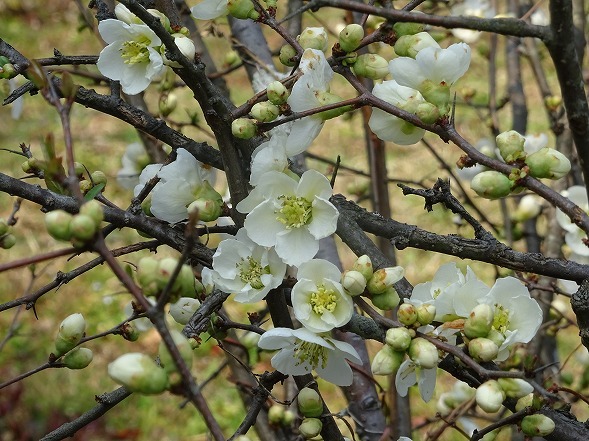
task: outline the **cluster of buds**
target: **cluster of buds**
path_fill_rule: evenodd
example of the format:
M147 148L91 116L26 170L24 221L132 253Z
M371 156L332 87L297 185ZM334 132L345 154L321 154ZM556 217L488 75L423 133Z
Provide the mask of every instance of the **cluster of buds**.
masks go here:
M159 260L149 256L141 259L137 265L137 281L145 296L152 296L159 297L164 290L168 285L171 277L180 263L177 259L170 257ZM188 298L193 299L204 292L204 287L195 277L191 267L183 263L178 274L169 290L171 303L176 303L182 299ZM195 302L191 302L187 310L181 313L181 311L175 311L173 316L176 320L175 314L179 318L187 316L190 310L196 310L197 306ZM183 308L181 303L179 309Z
M533 391L533 387L525 380L517 378L500 378L496 380L489 380L479 386L476 391L475 398L477 405L486 412L490 413L494 413L499 411L505 399L509 397L517 400L530 395Z
M239 19L248 19L257 20L260 16L259 12L255 8L254 4L252 0L227 0L227 8L229 15Z
M45 223L48 233L57 240L64 241L70 241L76 247L82 247L95 237L104 218L104 214L102 206L97 200L91 200L82 205L78 214L73 215L63 210L55 210L45 215Z
M389 74L388 61L378 54L368 53L359 55L355 52L361 44L365 34L363 27L358 24L349 24L340 32L338 41L339 47L346 55L343 61L345 65L350 66L356 75L374 80L384 79Z
M10 249L15 245L16 241L16 237L10 232L11 228L8 223L4 218L0 218L0 248L6 249Z
M323 414L324 404L318 392L310 388L301 389L297 398L298 407L299 411L303 417L301 424L299 426L299 433L306 439L313 439L319 435L322 429L322 423L319 417Z
M287 409L281 405L276 404L271 406L268 410L268 420L271 425L275 426L290 427L296 418L295 413Z
M79 313L75 313L65 318L61 323L56 337L54 341L56 351L52 354L56 359L62 357L61 361L64 366L70 369L82 369L88 366L91 362L93 358L93 354L90 349L77 346L85 334L86 324L84 317Z

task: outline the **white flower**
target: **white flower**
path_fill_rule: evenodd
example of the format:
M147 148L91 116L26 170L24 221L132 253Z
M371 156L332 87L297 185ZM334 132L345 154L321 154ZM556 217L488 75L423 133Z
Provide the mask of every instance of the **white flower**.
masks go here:
M313 259L300 265L297 275L298 281L292 289L292 303L295 317L308 329L314 332L325 332L348 323L352 316L353 310L353 302L351 297L345 293L343 287L339 282L341 274L338 268L330 262L322 259Z
M558 208L556 211L556 219L560 226L566 231L565 238L565 242L575 254L582 256L589 256L589 247L587 247L583 241L587 236L585 232L570 220L571 219ZM567 197L585 212L589 212L589 204L587 196L587 192L584 186L572 186L562 194Z
M475 149L488 156L492 158L496 158L496 148L495 141L490 138L480 138L474 145ZM456 172L460 178L465 180L470 181L478 174L488 169L483 165L479 163L472 167L466 167L461 169L457 167Z
M447 315L454 315L453 298L456 292L465 282L465 278L463 274L457 267L455 263L448 263L441 266L436 273L432 281L419 284L414 287L410 298L410 302L417 306L422 303L433 303L436 308L436 320L440 320Z
M429 402L433 396L436 383L437 367L427 369L421 368L415 363L409 359L402 363L397 372L395 379L395 385L400 396L407 396L409 388L417 383L420 394L422 398L425 402Z
M169 313L176 322L182 325L186 325L189 321L192 316L199 307L200 305L200 301L194 298L186 297L180 297L177 302L170 304L170 308Z
M334 384L341 386L348 386L352 383L353 377L352 371L346 360L347 359L360 365L361 361L357 352L350 344L316 334L304 328L294 330L287 328L275 328L264 333L257 344L260 348L268 350L280 350L271 360L272 366L284 374L296 376L307 374L315 370L320 377Z
M128 24L122 21L113 19L107 19L100 22L98 28L101 36L108 45L100 53L97 63L97 67L102 74L111 79L120 81L123 92L132 95L138 94L147 88L151 82L162 74L165 70L162 57L156 48L161 46L161 41L150 27L143 24Z
M260 181L261 176L265 173L272 170L280 172L284 172L288 167L288 159L286 149L288 135L283 126L280 126L270 132L271 136L269 140L259 145L254 151L252 155L252 159L250 181L251 185L256 186Z
M190 9L193 16L197 19L208 20L214 19L227 14L228 13L227 4L227 0L203 0L198 4Z
M117 173L117 182L123 187L129 189L134 188L139 182L139 176L142 171L149 163L150 159L142 143L132 143L127 146L121 161L122 163L122 168Z
M393 142L400 145L408 145L413 144L421 140L425 132L424 129L417 127L406 121L389 113L377 108L373 108L369 123L370 128L381 140ZM377 97L399 108L404 109L411 107L413 111L419 103L425 102L420 92L414 89L400 85L395 80L390 80L375 85L372 93Z
M338 211L328 200L332 194L332 189L326 177L314 170L308 170L302 176L299 182L282 173L271 171L264 174L258 186L253 189L249 196L240 202L236 208L243 213L248 213L244 225L249 237L258 244L264 246L275 246L277 253L285 263L296 266L314 257L319 248L318 240L334 233L337 225Z
M455 16L471 16L483 18L491 18L496 15L494 9L488 0L465 0L464 2L455 4L451 9L451 14ZM457 38L467 43L473 43L478 40L481 33L482 32L468 29L452 29L451 32Z
M278 256L274 249L260 246L253 242L242 227L233 239L226 239L221 242L213 257L213 281L218 288L229 293L236 293L235 301L245 303L252 303L263 299L271 289L278 287L282 283L286 270L286 265Z

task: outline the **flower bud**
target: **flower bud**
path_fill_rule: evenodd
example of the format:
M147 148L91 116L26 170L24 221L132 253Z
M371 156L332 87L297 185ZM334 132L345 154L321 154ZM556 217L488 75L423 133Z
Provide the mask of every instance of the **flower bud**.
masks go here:
M395 283L401 280L404 275L404 270L401 266L392 267L384 268L378 270L374 272L372 276L368 281L367 288L371 294L382 294L390 287Z
M365 277L359 271L351 270L343 272L341 281L342 285L348 294L352 296L356 296L362 294L365 290L367 282Z
M171 28L169 19L165 14L160 11L156 9L151 8L146 10L153 16L159 19L163 27L164 27L170 34L172 30Z
M174 41L180 51L188 60L193 61L196 53L196 49L194 44L192 40L186 36L179 33L172 34L175 40Z
M247 118L238 118L233 121L231 127L233 136L242 139L249 139L255 136L257 132L257 126L254 120Z
M225 66L230 67L231 67L238 64L239 63L241 59L238 52L234 50L231 50L225 53L224 62Z
M339 37L339 44L341 49L347 53L352 52L357 49L357 48L364 37L364 30L362 26L358 24L349 24L340 32Z
M515 408L516 412L523 410L524 408L532 406L533 404L534 395L531 393L517 400L517 402Z
M6 63L0 67L0 78L3 79L11 79L17 76L18 72L17 71L12 63Z
M91 350L87 348L80 347L76 347L64 356L62 362L67 368L72 369L83 369L89 365L93 359L93 354Z
M356 260L351 269L359 272L364 276L367 281L372 277L373 273L373 268L371 260L368 255L362 255Z
M326 32L323 27L306 27L303 31L297 38L297 40L303 49L316 49L321 51L325 51L328 46L328 37Z
M277 118L280 112L277 106L268 101L265 101L254 104L249 114L258 121L263 122L268 122L272 121Z
M55 355L59 357L72 349L77 345L84 335L86 326L85 320L82 314L76 313L68 316L61 322L55 342L56 351Z
M497 381L505 393L507 397L519 399L527 395L531 394L534 390L532 386L528 382L523 379L517 378L499 378Z
M16 238L13 234L9 233L6 234L1 236L0 237L0 248L5 249L9 249L13 247L16 243Z
M137 267L137 278L139 285L140 285L145 296L156 296L159 292L159 282L158 284L159 274L158 272L159 264L158 260L150 256L148 256L139 260Z
M141 353L128 353L121 356L108 365L108 375L116 382L122 385L130 391L145 394L159 394L165 391L168 387L168 377L165 371L155 363L151 357Z
M501 347L501 346L505 340L505 336L500 331L493 329L491 329L486 337L487 338L491 340L499 347Z
M290 427L293 423L297 417L293 411L289 410L285 410L281 421L282 425L286 427Z
M425 303L418 306L416 311L417 313L417 321L422 325L427 325L433 322L436 314L436 309L434 305Z
M291 46L287 44L282 46L279 53L279 59L282 64L289 67L293 67L296 63L297 51Z
M125 340L133 342L138 340L139 336L140 336L140 332L137 328L134 322L128 322L119 327L121 335Z
M80 241L85 242L93 238L96 233L98 229L94 219L87 215L83 214L79 214L72 217L70 224L70 231L72 238L77 239Z
M200 302L196 299L188 297L182 297L176 302L171 304L169 312L173 319L178 323L182 325L186 325L194 313L200 306Z
M385 340L386 344L392 347L396 351L404 351L411 345L412 334L410 330L404 327L400 327L396 328L391 328L387 330Z
M505 398L505 393L499 384L496 380L489 380L478 387L475 396L476 403L486 412L491 413L499 411Z
M114 12L117 19L124 22L128 24L138 24L142 23L140 19L134 14L124 5L120 3L115 6Z
M403 56L415 58L418 52L427 47L434 47L439 48L438 44L428 32L420 32L412 35L404 35L400 37L394 45L395 53L399 56Z
M392 310L398 306L400 302L400 298L395 288L391 286L385 292L381 294L375 294L371 295L371 300L374 306L383 310Z
M371 366L372 373L375 375L392 375L398 370L403 361L405 355L404 351L397 351L387 344L374 356Z
M321 106L338 103L343 100L340 96L329 92L325 92L317 91L316 96L317 100ZM333 109L324 111L317 114L319 116L325 121L326 120L340 116L345 113L351 110L351 106L343 106Z
M506 196L510 193L513 183L508 177L497 171L490 170L488 171L484 171L476 175L471 182L471 188L480 196L487 199L498 199Z
M358 56L356 61L353 65L352 69L356 75L375 80L382 79L389 74L388 61L381 56L376 54L371 54L362 54Z
M408 303L404 303L399 306L398 313L398 319L402 324L406 326L410 326L414 324L417 320L417 313L416 309L413 304Z
M99 170L96 171L92 172L90 176L92 182L94 186L101 184L107 185L107 178L105 173Z
M80 190L84 195L88 193L93 187L93 185L91 181L87 180L83 180L79 182L79 186Z
M481 337L479 338L475 338L469 341L468 347L470 355L477 361L482 361L486 362L495 359L498 353L498 346L492 341L486 338Z
M436 83L430 80L425 80L421 85L419 89L426 101L427 101L435 105L439 108L441 114L445 115L449 113L450 109L449 105L451 98L450 89L450 85L444 82L440 83Z
M536 414L532 415L528 415L523 418L521 422L521 426L522 432L526 435L530 437L544 437L551 434L555 430L555 425L554 421L550 418L544 415L540 414Z
M204 222L208 222L213 221L217 219L221 216L222 212L222 199L220 204L218 200L197 199L188 206L187 210L190 215L194 214L196 211L200 220Z
M0 218L0 236L1 236L9 232L9 226L5 218Z
M305 418L302 422L299 427L299 432L305 439L309 439L313 438L321 433L322 427L322 423L320 419L314 418Z
M170 333L175 344L179 351L181 356L188 368L191 367L193 359L193 350L187 338L180 332L175 330L171 330ZM176 372L177 368L172 357L163 341L160 342L158 353L161 365L166 373Z
M322 400L318 392L311 388L306 387L301 389L297 398L298 404L298 408L301 413L304 417L319 417L323 412L324 405Z
M547 109L551 111L555 111L559 108L562 103L562 99L560 96L556 96L552 95L553 96L549 96L544 99L544 103Z
M417 338L413 339L408 350L408 354L412 361L419 366L426 369L430 369L436 367L439 359L438 352L434 344L418 336Z
M268 410L268 422L272 425L280 425L284 416L284 408L282 405L274 404Z
M438 107L431 103L428 102L418 103L415 113L417 117L421 119L424 123L428 124L432 124L436 122L440 117L440 111Z
M71 214L63 210L55 210L50 212L45 215L45 224L48 232L54 239L64 241L68 241L71 239L70 224L73 218Z
M494 318L494 310L492 306L487 304L479 304L473 308L469 316L465 321L464 326L464 332L466 336L470 338L487 337L491 329Z
M279 105L286 103L288 98L290 94L289 90L279 81L274 81L267 86L267 95L268 99L272 104Z
M536 178L540 178L559 179L565 176L571 170L571 164L568 158L557 150L545 147L527 157L525 161L527 166L529 167L529 174Z
M97 227L98 227L104 218L104 213L103 208L101 203L96 200L92 200L83 204L80 208L80 214L88 216L93 219Z
M420 23L398 22L393 25L393 29L398 36L413 35L421 32L425 29L425 25Z
M177 99L176 94L172 93L168 93L160 96L158 104L158 108L161 116L165 118L171 114L175 109L177 105Z
M529 194L522 197L515 212L511 216L512 220L519 222L524 222L528 220L536 218L541 212L542 208L541 202L537 196Z
M520 158L525 158L526 155L524 149L525 138L516 131L512 130L498 134L496 138L496 144L503 159L507 162L513 162Z

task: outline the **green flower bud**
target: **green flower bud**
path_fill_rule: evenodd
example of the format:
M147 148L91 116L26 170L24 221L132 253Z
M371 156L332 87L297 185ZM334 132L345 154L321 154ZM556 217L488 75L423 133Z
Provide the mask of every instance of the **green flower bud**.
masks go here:
M425 100L437 106L441 114L444 115L448 114L450 110L449 104L451 100L450 85L446 83L435 83L430 80L426 80L421 85L420 91Z
M481 337L479 338L475 338L469 341L468 346L469 352L471 356L477 361L485 361L483 362L492 361L497 356L499 347L492 341L486 338Z
M374 80L383 79L389 74L388 61L381 56L376 54L363 54L358 56L356 61L353 65L352 69L356 75Z
M290 427L292 425L296 418L296 414L293 412L289 410L285 410L282 420L282 425L286 427Z
M257 126L255 121L251 119L247 118L238 118L233 121L231 127L233 136L242 139L250 139L257 134Z
M272 121L278 117L280 113L279 108L274 104L268 101L255 103L250 112L250 115L258 121L263 122L268 122Z
M102 184L106 185L107 183L107 178L105 173L99 170L98 170L91 173L91 180L93 183L93 185L97 185Z
M560 96L556 96L552 95L554 96L549 96L544 99L544 103L547 109L551 111L555 111L559 108L562 103L562 99Z
M159 19L162 25L166 30L167 32L171 33L172 31L168 17L163 13L160 11L156 9L147 9L148 12L153 16Z
M159 261L150 256L140 259L137 265L137 280L142 289L144 296L154 296L158 294L160 290L159 276Z
M297 51L291 46L287 44L282 46L280 50L279 57L280 62L284 65L289 67L293 67L296 63Z
M136 326L133 322L128 322L123 324L120 328L121 335L125 340L133 342L138 340L140 333Z
M384 293L387 289L400 280L404 275L404 270L401 266L392 267L384 268L378 270L373 273L372 277L368 280L367 287L368 291L372 294L380 294Z
M535 389L528 382L523 379L517 378L499 378L497 381L505 393L507 397L519 399L524 397L532 393Z
M540 414L535 414L526 416L522 419L521 424L522 432L526 435L532 437L544 437L551 434L555 430L555 425L554 421L550 418L544 415Z
M406 326L410 326L414 324L417 320L417 313L416 309L412 304L408 303L404 303L399 306L398 313L398 319L402 324Z
M498 134L496 138L496 143L502 157L505 161L509 163L521 158L525 158L524 146L525 138L517 132L512 130Z
M469 316L465 321L464 326L464 332L466 336L470 338L487 337L491 329L494 318L494 311L493 307L487 304L479 304L473 308Z
M403 56L415 58L418 52L427 47L440 47L429 33L425 32L421 32L413 35L405 35L400 37L394 45L395 53L399 56Z
M322 423L320 419L314 418L305 418L302 422L299 427L299 432L305 439L309 439L313 438L321 433L322 427Z
M408 350L408 354L412 361L419 366L426 369L430 369L436 367L439 360L438 351L434 344L420 337L418 337L413 339Z
M374 375L392 375L398 370L404 359L405 353L400 351L395 351L392 347L387 344L375 355L371 364L371 370Z
M306 387L301 389L297 398L298 408L301 413L304 417L319 417L323 412L324 405L322 400L318 392L311 388Z
M297 38L297 40L301 46L305 49L316 49L321 51L325 51L328 46L328 39L326 31L323 27L306 27L303 31Z
M93 188L93 183L88 180L81 180L79 184L80 191L85 195L87 193Z
M489 380L478 387L475 396L476 403L486 412L493 413L499 411L506 396L504 391L496 380Z
M341 281L342 285L348 294L352 296L356 296L362 294L365 290L367 282L365 277L358 271L352 270L343 272Z
M63 210L55 210L50 212L45 215L45 224L48 232L54 239L64 241L68 241L71 239L70 224L73 218L71 214Z
M241 60L241 59L238 52L234 50L231 50L225 53L224 64L229 67L231 67L238 64Z
M97 226L93 218L87 215L83 214L79 214L72 217L70 224L70 231L72 238L77 239L82 242L85 242L93 238L97 231Z
M246 19L250 18L254 20L258 19L260 15L255 9L254 4L251 0L227 0L227 6L229 14L236 18L241 19Z
M279 81L274 81L267 86L267 95L268 99L272 104L279 105L286 103L288 98L290 94L289 90Z
M9 63L7 63L0 67L0 78L3 79L10 79L16 77L18 74L13 64Z
M4 235L4 234L8 233L9 229L9 226L5 218L0 218L0 236Z
M268 422L273 425L280 425L284 416L285 409L282 405L274 404L268 410Z
M340 32L339 37L339 44L341 49L346 52L352 52L356 50L364 37L364 30L362 26L358 24L349 24Z
M26 160L21 164L21 168L24 173L30 174L35 172L35 168L31 165L30 160Z
M321 106L338 103L343 100L340 96L329 92L316 92L316 97ZM324 121L330 119L340 116L348 111L352 110L351 106L342 106L337 108L329 110L324 111L317 114L324 120Z
M534 177L537 178L559 179L565 176L571 170L571 164L568 158L557 150L545 147L527 157L525 161L527 166L529 167L529 174Z
M93 359L93 354L91 350L87 348L80 347L76 347L64 356L62 362L67 368L72 369L83 369L89 365Z
M387 288L385 292L380 294L371 294L371 300L374 305L375 306L383 310L392 310L398 306L400 302L400 298L395 288L391 286L392 287Z
M68 316L61 322L57 336L55 340L56 353L54 354L58 357L64 354L74 348L84 336L86 325L83 315L79 313L75 313Z
M200 302L196 299L188 297L182 297L176 302L171 304L169 312L173 319L178 323L182 325L186 325L195 312L200 306Z
M176 94L172 93L168 93L160 96L158 103L158 107L160 114L164 118L168 116L174 111L177 106L177 99Z
M168 387L168 377L166 371L157 365L151 357L141 353L128 353L121 356L108 365L108 375L116 382L122 385L130 391L145 394L159 394L165 391Z
M425 124L432 124L436 122L440 117L440 112L438 107L428 102L418 103L415 113L417 117L421 119Z
M193 202L187 207L188 213L191 215L197 212L200 220L204 222L208 222L213 221L218 219L222 213L222 200L220 204L219 201L215 200L198 199Z
M513 182L508 177L501 173L493 170L484 171L476 175L471 182L471 188L480 196L487 199L497 199L509 195L513 186Z
M191 367L193 359L193 350L187 338L180 332L175 330L171 330L170 333L175 344L188 368ZM178 370L168 350L163 341L160 341L158 355L159 353L160 363L166 373L169 374Z
M351 269L360 272L364 276L367 281L372 277L373 273L373 268L372 263L370 257L366 255L362 255L356 260Z
M0 237L0 248L5 249L9 249L13 247L16 243L16 238L13 234L9 233L6 234L1 236Z
M346 66L353 66L353 64L357 61L358 57L358 53L356 52L348 52L342 60L342 64Z
M505 340L505 337L501 332L497 331L499 330L491 329L486 337L487 338L491 340L499 347L501 347L501 346Z
M531 393L517 400L516 406L515 407L516 411L520 411L527 407L531 407L533 404L534 395Z
M398 22L393 25L393 29L398 36L413 35L421 32L425 29L425 25L420 23L412 23Z
M412 339L414 335L410 330L404 327L400 327L398 328L391 328L387 330L385 340L386 344L392 347L396 351L404 351L409 348Z
M80 208L80 214L89 216L94 221L97 228L104 219L104 213L102 204L96 200L92 200L84 203Z
M418 306L416 312L417 310L417 320L421 325L425 325L429 324L433 322L436 314L436 307L432 304L425 304L425 303Z

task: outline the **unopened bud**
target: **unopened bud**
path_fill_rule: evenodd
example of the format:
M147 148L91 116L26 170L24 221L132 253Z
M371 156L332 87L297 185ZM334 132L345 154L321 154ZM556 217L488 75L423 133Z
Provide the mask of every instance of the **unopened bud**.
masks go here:
M381 56L376 54L362 54L358 56L356 61L353 65L353 70L356 75L375 80L382 79L388 75L389 73L388 61Z
M415 58L418 52L427 47L432 47L439 48L439 45L428 32L420 32L419 33L410 35L402 35L397 41L394 46L395 52L398 56L403 56Z
M97 231L97 226L93 218L87 215L83 214L79 214L72 217L70 224L70 231L72 238L77 239L84 242L89 240L93 238Z
M328 37L326 32L323 27L306 27L303 31L297 38L297 40L303 49L314 49L322 51L326 50L328 46Z
M392 287L387 288L384 293L378 294L372 294L371 299L372 303L377 307L383 310L392 310L398 306L400 302L400 298L395 288L391 286Z
M138 340L140 335L140 331L137 329L136 325L132 322L128 322L121 325L120 330L121 335L125 340L133 342Z
M199 219L204 222L210 222L216 220L221 216L222 212L222 199L220 204L218 200L201 199L197 199L190 204L187 209L189 214L193 214L197 210Z
M521 424L522 432L526 435L532 437L544 437L551 434L555 430L555 425L554 421L550 418L544 415L540 414L535 414L526 416L522 419Z
M544 101L545 105L548 110L552 111L556 111L561 106L562 102L562 98L559 96L549 96L544 99Z
M13 247L16 243L16 236L10 233L7 233L7 234L0 236L0 248L5 249L9 249Z
M306 439L310 439L315 437L321 433L322 427L322 423L320 419L314 418L305 418L302 422L299 427L299 431L302 436Z
M565 176L571 170L571 163L567 157L557 150L545 147L528 156L525 161L527 166L529 167L529 174L534 177L538 178L559 179Z
M306 387L300 390L297 400L298 404L298 408L302 415L306 417L319 417L323 412L324 405L322 400L318 392L311 388Z
M487 304L479 304L473 308L469 316L465 321L464 326L464 332L466 336L470 338L487 337L491 329L494 318L494 311L493 307Z
M189 369L191 367L193 359L193 350L187 338L180 332L175 330L171 330L170 333L174 343L178 349L183 360ZM177 372L177 367L172 357L163 341L160 342L158 353L161 365L166 373Z
M50 212L45 215L45 224L48 232L54 239L64 241L68 241L71 239L70 224L73 218L71 214L63 210L55 210Z
M373 273L373 268L371 260L368 255L362 255L356 260L351 269L359 272L364 276L367 281L372 277Z
M176 33L171 35L174 37L174 41L176 45L180 51L188 60L193 61L196 53L196 49L194 44L192 40L186 36L180 33Z
M365 277L359 271L351 270L343 272L341 281L342 285L348 294L352 296L356 296L362 294L365 290L367 282Z
M80 347L76 347L64 356L62 362L68 369L83 369L91 363L93 359L93 354L91 350L87 348Z
M420 23L398 22L393 25L393 29L398 36L413 35L421 32L425 29L425 25Z
M518 412L522 410L527 407L531 407L533 405L534 395L531 393L517 400L516 404L515 409Z
M166 93L168 94L161 95L158 104L159 111L162 117L166 117L172 113L176 109L177 105L177 99L176 94L172 93Z
M415 113L417 117L421 119L424 123L428 124L432 124L436 122L440 117L440 112L439 108L435 105L428 102L418 103Z
M385 340L386 344L392 347L396 351L404 351L410 346L413 335L414 336L410 330L404 327L399 327L397 328L391 328L387 330Z
M282 405L274 404L268 410L268 422L272 425L280 425L284 416L284 412L285 410L283 406Z
M288 427L290 427L296 419L297 417L295 413L293 411L289 410L285 410L283 417L281 422L283 426Z
M254 104L249 114L258 121L263 122L268 122L272 121L277 118L280 112L277 106L268 101L265 101Z
M254 120L247 118L238 118L233 121L231 127L233 136L242 139L249 139L255 136L257 132L257 126Z
M517 378L500 378L496 381L498 381L501 387L505 393L507 397L519 399L532 393L534 389L532 385L523 379Z
M498 134L496 138L496 143L502 157L505 161L509 163L521 158L525 158L524 146L525 138L517 132L512 130Z
M371 370L374 375L392 375L397 371L402 363L405 356L405 351L397 351L387 344L374 356L371 366Z
M279 105L286 103L288 98L290 94L289 90L279 81L274 81L267 86L267 95L268 99L272 104Z
M169 312L173 319L178 323L182 325L186 325L195 312L200 306L200 302L196 299L188 297L182 297L176 302L171 304Z
M482 361L487 362L495 359L498 353L498 346L492 341L486 338L480 337L481 338L476 338L469 341L468 347L470 355L477 361Z
M486 412L493 413L499 411L506 396L504 391L496 380L489 380L478 387L475 396L476 403Z
M414 324L417 320L417 313L416 309L413 304L408 303L404 303L399 306L398 313L398 319L402 324L406 326L410 326Z
M9 232L9 227L8 223L5 218L0 218L0 236L1 236Z
M108 365L108 375L116 382L122 385L130 391L145 394L159 394L165 391L168 387L168 377L166 371L157 365L151 357L141 353L128 353L121 356Z
M254 7L254 3L250 0L227 0L227 6L229 14L236 18L241 19L246 19L250 18L256 20L259 18L259 14Z
M367 284L367 288L371 294L382 294L390 287L395 283L402 279L404 275L404 269L400 266L392 267L382 268L374 272L372 276L369 280Z
M279 53L279 59L282 64L289 67L293 67L296 63L297 51L291 46L287 44L282 46Z
M89 216L94 221L96 226L99 226L104 219L104 213L102 204L96 200L91 200L83 204L80 208L80 214Z
M340 32L339 37L339 44L341 49L347 53L355 51L364 37L364 30L362 26L358 24L349 24Z
M417 307L417 321L422 325L427 325L433 322L436 315L436 308L433 304L429 303L423 303Z
M498 199L507 196L511 191L513 183L508 177L501 173L493 170L484 171L476 175L471 182L471 188L480 196L487 199Z
M153 16L159 19L162 25L168 32L172 32L169 19L165 14L160 11L156 9L147 9L148 12Z
M318 91L320 92L316 92L316 96L317 100L321 106L338 103L343 100L340 96L329 92L322 92ZM316 114L321 117L324 121L330 119L335 118L351 110L351 106L343 106L333 109L324 111Z
M224 64L229 67L231 67L239 63L241 59L238 52L234 50L231 50L225 53Z
M537 196L529 194L522 197L518 205L516 210L512 216L511 215L512 220L519 222L524 222L528 220L536 218L541 212L542 208L541 202Z
M158 270L159 266L159 261L151 256L147 256L139 260L137 267L137 280L142 289L144 296L156 296L159 292L159 274Z
M413 339L408 350L408 354L412 361L419 366L425 369L431 369L437 366L439 358L437 349L434 344L420 337L418 337Z
M104 184L105 186L107 183L107 177L105 173L99 170L92 172L90 176L93 184L94 185Z
M76 313L67 317L61 322L57 336L55 340L56 356L60 356L71 350L77 345L84 335L86 326L85 320L82 314Z

